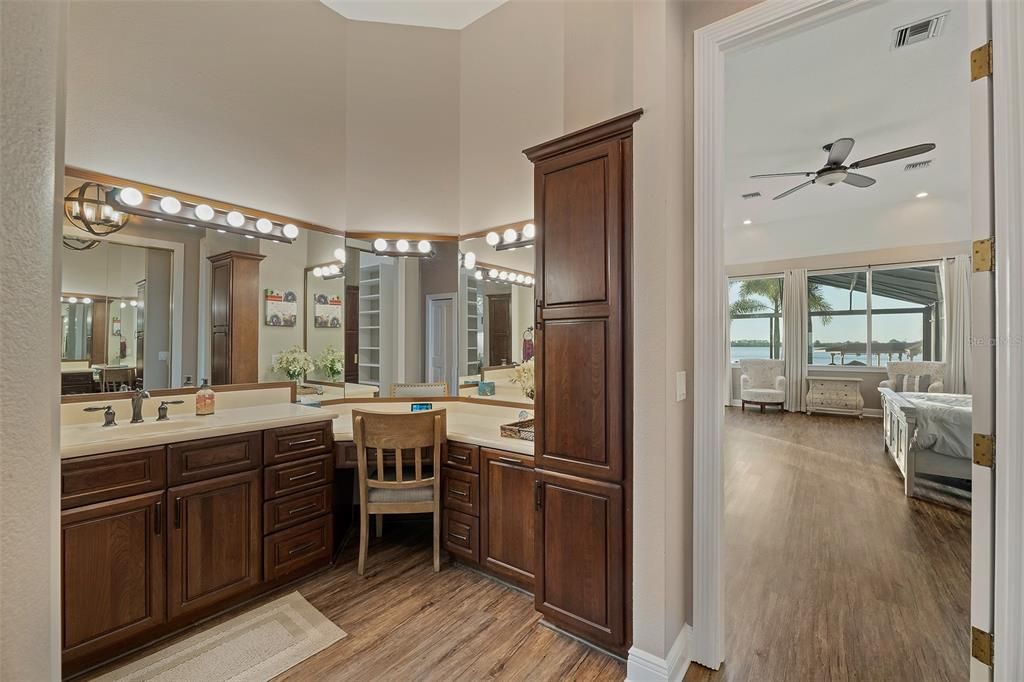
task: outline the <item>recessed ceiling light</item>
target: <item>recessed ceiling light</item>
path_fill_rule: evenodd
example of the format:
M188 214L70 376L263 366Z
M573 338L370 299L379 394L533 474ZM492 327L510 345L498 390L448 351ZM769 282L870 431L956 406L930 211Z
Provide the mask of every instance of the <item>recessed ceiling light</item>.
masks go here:
M744 225L748 225L752 224L752 220L748 219L743 220L743 222Z
M928 192L920 192L916 194L916 198L924 198L928 196L929 196Z

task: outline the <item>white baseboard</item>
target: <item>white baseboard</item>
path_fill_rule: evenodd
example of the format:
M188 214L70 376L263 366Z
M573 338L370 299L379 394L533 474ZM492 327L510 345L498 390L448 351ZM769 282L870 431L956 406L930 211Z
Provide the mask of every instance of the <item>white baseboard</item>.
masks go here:
M691 662L690 642L692 637L692 627L689 623L680 631L665 659L639 649L635 645L628 652L626 682L681 682Z

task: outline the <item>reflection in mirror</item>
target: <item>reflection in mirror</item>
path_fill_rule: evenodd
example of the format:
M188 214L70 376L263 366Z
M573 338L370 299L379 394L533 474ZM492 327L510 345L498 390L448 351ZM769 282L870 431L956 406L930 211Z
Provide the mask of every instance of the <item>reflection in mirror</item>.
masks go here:
M382 237L347 240L347 269L352 280L358 272L358 307L354 319L356 331L346 334L355 346L356 383L346 383L346 397L422 397L455 395L457 382L457 348L458 247L454 240L423 240Z
M494 243L486 237L465 239L460 242L461 262L459 279L461 307L459 318L459 349L460 395L482 399L494 399L532 404L534 391L532 358L534 351L533 325L534 315L534 294L533 289L534 253L532 242Z
M172 252L155 248L137 246L102 240L95 247L84 250L62 249L62 393L70 394L171 387Z
M347 312L345 268L339 261L307 266L305 275L304 314L304 333L305 349L313 361L314 370L306 374L306 383L321 387L323 399L345 397L346 365L345 361L346 335L346 316Z

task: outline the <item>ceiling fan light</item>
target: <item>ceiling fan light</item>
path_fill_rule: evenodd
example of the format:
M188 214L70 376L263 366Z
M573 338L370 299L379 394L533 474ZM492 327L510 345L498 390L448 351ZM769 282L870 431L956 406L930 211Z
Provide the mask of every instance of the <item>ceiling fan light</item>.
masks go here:
M847 176L847 171L842 169L836 169L823 172L817 176L816 183L820 183L829 186L833 186L843 182Z

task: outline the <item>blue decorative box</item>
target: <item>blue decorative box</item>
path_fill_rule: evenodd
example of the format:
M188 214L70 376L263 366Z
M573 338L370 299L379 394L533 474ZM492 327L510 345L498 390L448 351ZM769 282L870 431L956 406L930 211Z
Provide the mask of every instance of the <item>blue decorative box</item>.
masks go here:
M495 387L495 382L491 381L481 381L478 385L477 389L478 395L483 396L491 396L495 395L496 388Z

